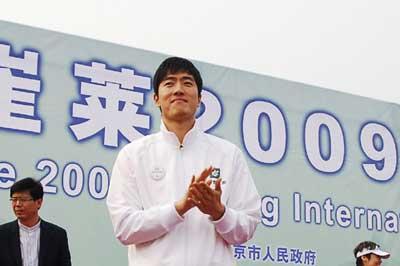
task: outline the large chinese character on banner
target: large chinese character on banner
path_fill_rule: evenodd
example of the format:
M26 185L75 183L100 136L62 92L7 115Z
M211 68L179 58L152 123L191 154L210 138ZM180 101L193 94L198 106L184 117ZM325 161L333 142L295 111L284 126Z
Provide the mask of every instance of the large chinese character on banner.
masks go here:
M103 145L111 147L118 147L120 139L120 134L130 142L146 134L150 127L150 115L139 113L139 108L144 105L144 92L136 89L151 90L151 78L135 74L134 69L122 68L118 71L107 69L105 64L91 61L91 65L87 65L76 63L74 65L74 76L89 79L90 83L82 80L80 84L80 94L83 100L79 103L73 103L72 108L72 117L78 120L70 126L70 128L77 140L80 141L100 133L103 135Z
M11 46L6 44L0 44L0 128L12 130L22 131L30 133L40 134L42 130L42 123L37 114L37 97L41 91L41 82L38 76L39 53L25 50L22 57L11 56Z

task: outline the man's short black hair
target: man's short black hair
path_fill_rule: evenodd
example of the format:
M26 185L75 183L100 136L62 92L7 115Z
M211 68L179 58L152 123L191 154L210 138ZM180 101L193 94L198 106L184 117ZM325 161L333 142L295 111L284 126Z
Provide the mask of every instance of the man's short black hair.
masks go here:
M32 178L26 178L18 181L13 184L10 189L10 196L11 198L13 194L17 192L23 192L28 191L33 200L42 199L43 197L43 189L42 184L38 181L37 181Z
M379 245L371 241L365 241L360 243L359 243L355 248L353 252L356 259L356 265L359 266L363 266L363 264L361 258L362 257L357 258L357 253L360 252L365 249L372 250L373 250L378 246L379 248ZM366 254L365 256L368 258L370 258L371 254Z
M184 58L176 57L171 57L164 60L157 69L155 74L153 78L153 83L154 91L155 95L158 95L158 91L160 83L170 74L174 74L182 72L192 75L197 86L198 90L199 97L201 94L203 83L200 72L198 70L193 64L192 62Z

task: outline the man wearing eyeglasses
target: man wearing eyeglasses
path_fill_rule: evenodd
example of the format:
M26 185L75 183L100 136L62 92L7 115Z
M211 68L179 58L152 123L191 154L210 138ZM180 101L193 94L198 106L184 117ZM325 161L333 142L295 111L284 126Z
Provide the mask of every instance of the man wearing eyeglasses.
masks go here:
M45 221L40 218L39 213L43 200L43 188L41 183L31 178L25 178L15 183L10 189L10 201L17 220L6 224L0 225L0 265L9 266L70 266L71 262L66 231L58 226Z
M356 259L356 265L359 266L378 266L382 264L382 259L386 259L390 257L390 253L389 253L385 251L381 250L379 245L371 241L366 241L359 243L354 250L354 255Z

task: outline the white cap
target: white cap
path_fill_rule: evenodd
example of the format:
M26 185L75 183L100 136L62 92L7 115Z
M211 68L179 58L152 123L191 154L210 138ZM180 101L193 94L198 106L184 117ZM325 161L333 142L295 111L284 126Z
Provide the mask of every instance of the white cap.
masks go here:
M357 252L356 257L357 258L358 258L365 255L370 254L374 254L384 259L386 259L390 257L390 253L387 252L380 249L380 248L377 244L375 248L376 249L371 249L365 248L361 251Z

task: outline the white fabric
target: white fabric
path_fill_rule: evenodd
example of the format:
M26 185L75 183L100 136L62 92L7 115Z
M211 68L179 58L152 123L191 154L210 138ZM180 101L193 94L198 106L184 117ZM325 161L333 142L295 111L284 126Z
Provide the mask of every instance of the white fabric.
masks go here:
M164 266L168 265L193 266L199 265L222 266L236 265L230 245L243 243L251 238L260 220L260 199L243 155L237 147L222 139L201 132L196 126L186 134L181 148L176 135L166 130L162 123L160 132L139 139L125 146L119 154L114 166L107 201L109 211L116 236L123 244L128 245L129 266ZM173 203L182 198L189 185L192 175L197 175L210 165L219 169L222 180L222 202L227 207L223 217L217 221L211 221L208 216L200 212L196 207L188 211L183 218L177 213Z
M356 255L357 259L358 258L362 256L369 254L371 254L371 253L383 258L384 259L386 259L390 257L390 253L386 252L382 250L381 250L379 246L375 246L377 247L374 249L369 249L365 248L361 251L359 251Z
M21 254L23 266L38 266L39 253L40 245L40 221L35 225L33 227L29 227L25 226L18 221L19 225L20 243L21 250Z

